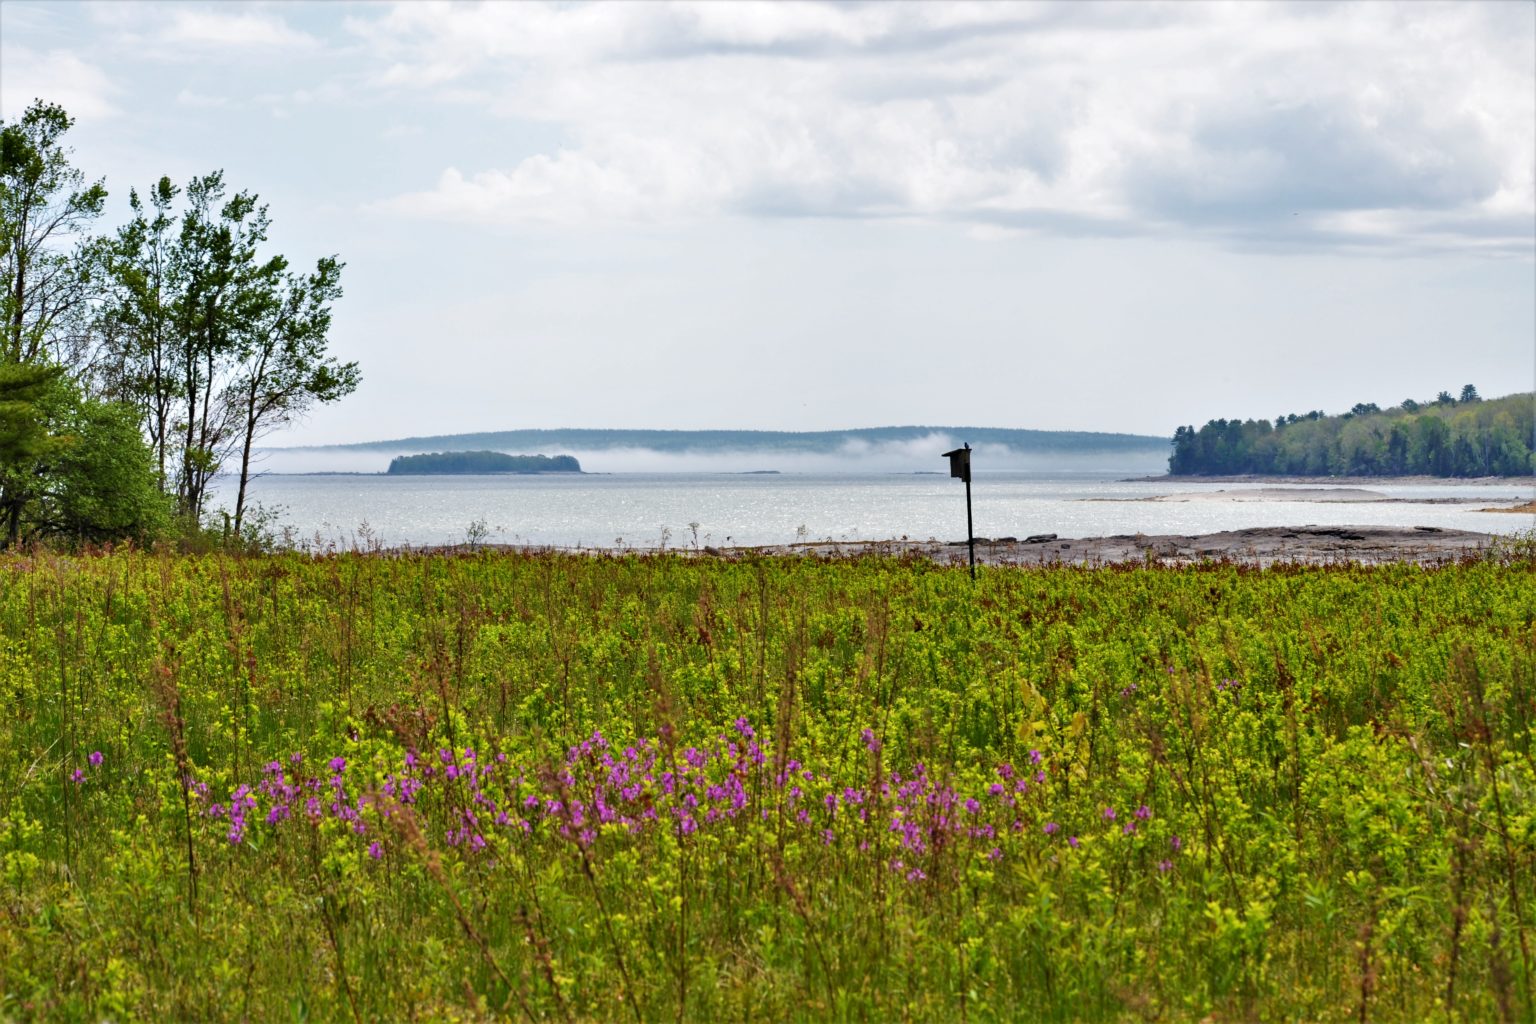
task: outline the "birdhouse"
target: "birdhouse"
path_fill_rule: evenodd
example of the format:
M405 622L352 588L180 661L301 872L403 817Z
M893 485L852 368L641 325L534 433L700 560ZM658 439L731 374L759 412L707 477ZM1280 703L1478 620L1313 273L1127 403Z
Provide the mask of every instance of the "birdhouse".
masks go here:
M963 447L944 453L950 461L950 477L959 478L969 484L971 477L970 457L971 451L968 444Z

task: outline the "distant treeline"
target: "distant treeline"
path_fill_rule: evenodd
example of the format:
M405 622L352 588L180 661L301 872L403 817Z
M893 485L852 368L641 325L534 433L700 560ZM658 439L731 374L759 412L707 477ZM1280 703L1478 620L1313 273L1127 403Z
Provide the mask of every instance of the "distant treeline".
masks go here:
M1384 410L1373 403L1359 403L1349 412L1332 416L1316 411L1269 420L1212 420L1203 427L1180 426L1173 437L1169 468L1173 475L1261 474L1393 476L1398 475L1429 475L1455 477L1528 475L1536 471L1536 455L1532 451L1533 395L1528 393L1483 401L1473 386L1466 385L1458 398L1445 391L1430 403L1411 400Z
M565 472L580 473L581 468L577 459L568 455L549 456L539 455L510 455L499 452L481 450L432 453L398 456L391 460L387 473L397 475L531 473Z
M912 442L938 435L965 440L974 445L1000 445L1031 453L1093 453L1111 451L1154 451L1167 443L1164 439L1149 435L1000 428L938 426L897 426L825 431L674 430L593 429L538 429L419 437L341 445L335 448L413 450L481 447L530 450L557 448L586 451L624 449L643 449L659 452L734 451L740 452L836 454L853 445Z

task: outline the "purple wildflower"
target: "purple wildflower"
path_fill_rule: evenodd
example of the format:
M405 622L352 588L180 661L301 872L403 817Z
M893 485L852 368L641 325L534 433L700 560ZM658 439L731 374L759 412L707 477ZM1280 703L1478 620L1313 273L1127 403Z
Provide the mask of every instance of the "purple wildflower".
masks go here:
M381 859L382 855L382 848L379 842L375 841L368 846L368 853L371 858L375 860Z
M1103 818L1107 821L1113 821L1116 817L1116 810L1112 807L1106 807L1103 812Z
M91 752L88 756L88 762L93 767L99 767L103 761L103 754L98 750Z
M80 768L75 768L70 777L73 782L77 784L83 783L86 777Z
M1048 835L1054 835L1060 828L1059 824L1053 821L1045 823L1043 830Z
M1143 804L1139 806L1135 812L1135 817L1142 820L1145 820L1149 818L1151 814L1149 807Z

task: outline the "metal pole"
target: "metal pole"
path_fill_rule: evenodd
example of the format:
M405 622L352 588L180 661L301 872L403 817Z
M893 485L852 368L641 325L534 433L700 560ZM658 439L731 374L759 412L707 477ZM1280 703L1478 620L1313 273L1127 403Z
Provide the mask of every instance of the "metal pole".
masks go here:
M950 460L950 478L959 477L963 479L966 489L967 519L967 531L969 555L970 576L973 582L975 578L975 543L972 511L971 484L970 446L967 442L961 447L942 454Z
M971 499L971 480L968 472L965 481L967 501L967 515L970 573L970 577L974 582L975 576L975 545Z

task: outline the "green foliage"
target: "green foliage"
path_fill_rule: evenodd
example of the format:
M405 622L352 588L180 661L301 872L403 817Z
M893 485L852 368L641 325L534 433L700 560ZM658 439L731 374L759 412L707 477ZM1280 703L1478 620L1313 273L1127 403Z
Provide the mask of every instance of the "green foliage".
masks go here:
M151 451L140 432L136 410L120 404L80 401L71 411L70 434L49 471L51 484L40 532L77 543L96 543L127 538L147 542L164 534L171 523L171 500L160 491Z
M57 445L50 435L47 397L56 386L61 372L57 367L0 362L0 528L4 528L4 545L15 544L21 530L24 511L37 492L39 464Z
M582 472L578 460L571 456L513 455L490 451L461 451L399 456L392 459L387 472L393 475L420 474L486 474L505 473Z
M319 404L335 401L357 389L360 377L356 363L340 361L327 352L332 305L340 296L341 260L323 256L312 274L293 273L286 257L263 253L271 220L254 193L229 193L221 171L191 179L183 190L163 176L143 197L130 190L131 220L108 239L89 236L90 223L103 212L107 195L103 182L88 184L61 141L74 122L61 107L38 100L14 123L0 122L0 365L61 367L75 391L92 400L132 408L151 449L158 489L175 496L178 518L196 524L203 518L211 480L234 463L238 474L233 527L242 532L253 446L259 438ZM139 491L136 471L99 477L69 520L78 537L91 534L81 515L111 531L156 520ZM26 473L12 473L5 486L9 539L17 537ZM76 426L125 438L115 417L101 406ZM102 489L109 479L135 490L109 497Z
M169 505L159 490L150 452L138 430L136 413L128 407L86 399L58 366L0 364L0 513L3 517L6 546L23 539L57 539L76 544L130 538L147 540L159 535L169 523Z
M7 472L28 465L43 454L47 447L46 413L43 401L61 374L61 368L44 365L13 364L0 364L0 468Z
M0 900L0 1016L27 1019L529 1019L1484 1020L1529 1016L1536 821L1536 564L1524 557L1420 567L985 570L977 580L923 563L538 555L181 557L120 552L100 558L15 557L0 564ZM601 821L596 781L612 805L659 812L652 826ZM738 785L745 813L706 821L712 788ZM614 779L630 748L651 751L654 779ZM679 828L682 790L699 799L696 830ZM578 800L593 817L589 837L565 827ZM230 807L254 802L234 843ZM297 786L291 817L273 793ZM559 793L563 812L529 810Z
M1198 430L1190 426L1179 426L1174 436L1169 471L1176 475L1244 474L1345 475L1519 476L1536 472L1535 400L1527 392L1484 402L1469 384L1459 402L1445 391L1434 404L1405 401L1401 406L1383 411L1372 404L1357 404L1351 412L1334 418L1316 412L1269 421L1212 420Z

